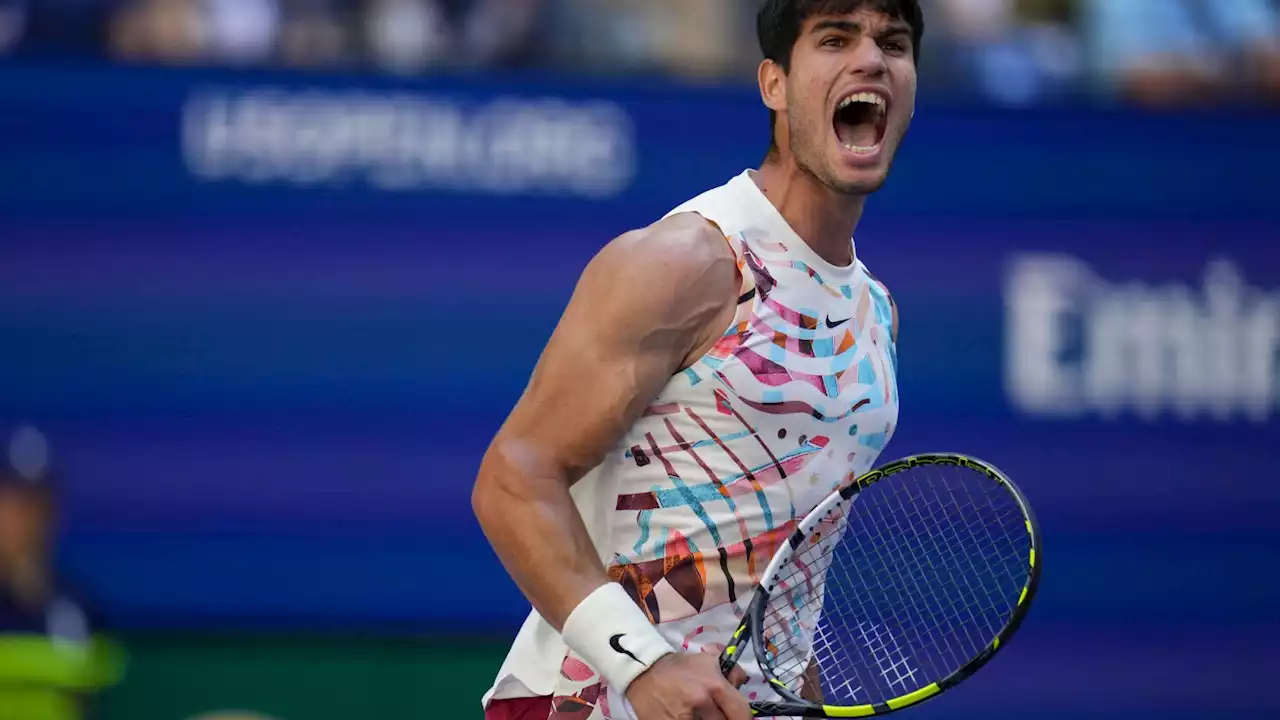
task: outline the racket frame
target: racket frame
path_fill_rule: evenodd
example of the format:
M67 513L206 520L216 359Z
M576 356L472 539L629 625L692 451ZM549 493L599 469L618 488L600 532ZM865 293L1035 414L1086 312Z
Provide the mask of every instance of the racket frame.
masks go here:
M1035 597L1041 574L1041 532L1030 503L1012 480L993 465L969 455L953 453L928 453L909 456L871 470L830 494L804 517L790 537L775 553L756 587L742 620L720 657L721 671L727 675L737 663L746 641L763 648L764 613L779 578L779 571L824 519L859 493L879 481L910 469L922 466L953 466L978 471L1010 493L1022 513L1030 539L1029 568L1028 578L1011 618L986 647L944 678L914 691L881 703L851 706L820 705L803 699L779 681L765 663L759 664L765 678L784 701L759 701L751 703L753 715L760 717L858 718L886 714L919 704L955 686L981 669L999 650L1004 648L1023 622Z

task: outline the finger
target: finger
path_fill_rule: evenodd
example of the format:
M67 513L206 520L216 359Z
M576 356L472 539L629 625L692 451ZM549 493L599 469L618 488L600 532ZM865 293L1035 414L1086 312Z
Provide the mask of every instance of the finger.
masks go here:
M713 695L719 709L723 714L725 720L753 720L750 705L746 697L735 689L731 689L727 686L723 686Z

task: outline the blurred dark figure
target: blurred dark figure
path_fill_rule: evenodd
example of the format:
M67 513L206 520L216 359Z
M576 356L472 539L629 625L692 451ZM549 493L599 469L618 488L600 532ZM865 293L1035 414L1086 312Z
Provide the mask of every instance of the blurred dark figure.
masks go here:
M374 64L385 70L404 73L421 71L435 67L456 68L489 68L514 66L529 63L535 48L535 38L545 0L365 0L364 29L368 55Z
M121 0L109 26L109 46L113 55L122 59L167 64L179 64L195 62L202 58L198 10L195 0Z
M27 28L27 0L0 0L0 56L11 54L15 52L22 41Z
M693 82L729 80L736 83L748 82L754 86L758 60L754 23L758 3L744 3L738 0L550 0L546 3L551 26L545 29L542 39L556 66L587 73L662 74Z
M336 69L371 65L390 72L419 73L441 68L488 68L524 64L531 58L544 0L114 0L114 13L110 23L109 46L116 57L165 64L195 64L219 66L281 66L310 69ZM3 20L0 16L0 43L3 39Z
M63 587L52 563L58 503L46 441L36 429L26 425L13 431L0 470L0 659L0 720L80 720L91 717L92 695L118 681L123 665L123 654L99 634L101 628L82 603Z
M315 69L344 67L357 62L358 44L358 9L356 0L280 0L279 58L286 66Z
M926 17L933 17L935 32L925 42L927 57L933 58L921 78L921 86L952 96L971 95L972 99L982 103L993 101L1012 106L1032 105L1075 94L1085 71L1077 24L1075 0L925 0Z
M1117 98L1150 106L1186 106L1216 103L1231 95L1235 99L1269 98L1280 101L1280 7L1272 0L1081 0L1085 30L1090 46L1090 54L1098 76Z
M47 58L96 58L101 56L105 48L106 35L104 31L116 0L0 0L0 52Z

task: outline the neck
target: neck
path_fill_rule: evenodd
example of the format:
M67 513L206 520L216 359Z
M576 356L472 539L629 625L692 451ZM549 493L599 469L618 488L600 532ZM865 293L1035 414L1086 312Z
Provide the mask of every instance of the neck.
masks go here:
M821 183L810 173L801 169L792 158L777 158L771 156L759 169L755 175L756 183L794 231L823 259L835 266L842 267L850 265L854 260L851 239L863 212L866 196L837 193Z

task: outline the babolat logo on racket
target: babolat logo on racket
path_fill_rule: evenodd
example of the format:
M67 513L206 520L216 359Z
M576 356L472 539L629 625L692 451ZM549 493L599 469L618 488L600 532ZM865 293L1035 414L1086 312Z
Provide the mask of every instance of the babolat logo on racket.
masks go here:
M624 636L624 634L616 634L610 637L609 643L612 649L621 654L626 655L642 665L645 665L640 659L621 645L620 641Z

